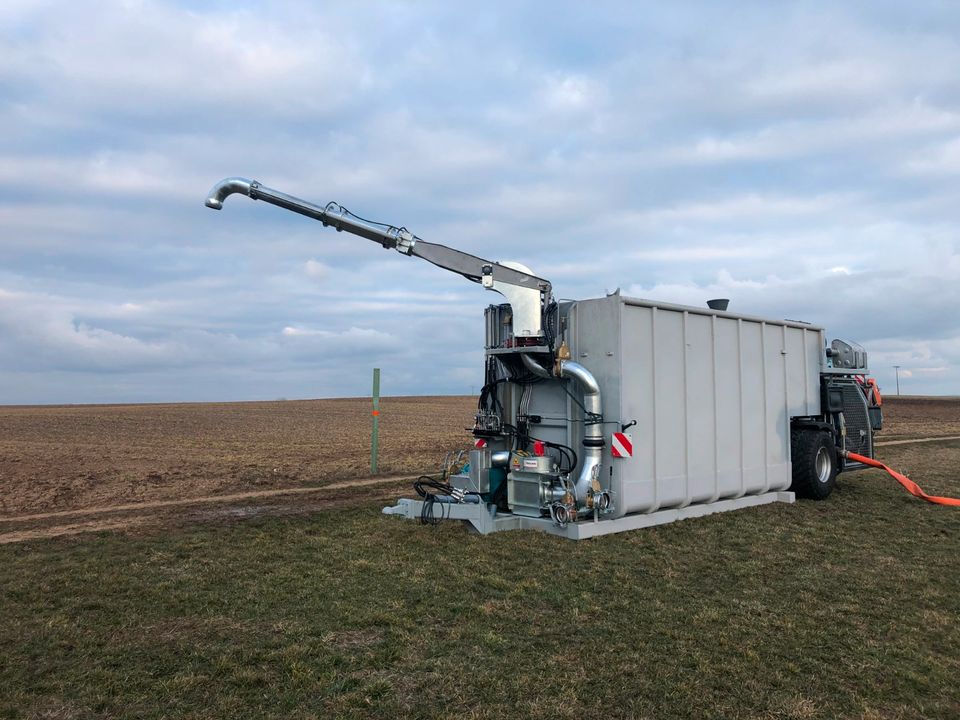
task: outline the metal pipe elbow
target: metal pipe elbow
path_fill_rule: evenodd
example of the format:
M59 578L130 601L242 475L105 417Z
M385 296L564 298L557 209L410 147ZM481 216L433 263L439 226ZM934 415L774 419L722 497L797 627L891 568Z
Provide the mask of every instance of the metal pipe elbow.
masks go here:
M215 185L211 189L205 202L206 207L219 210L222 209L223 202L230 194L241 193L250 196L252 187L254 181L239 177L226 178Z
M541 365L536 361L527 353L521 353L521 360L526 369L539 377L545 378L549 378L553 377L550 371Z
M584 395L588 398L595 395L599 400L600 392L600 387L594 375L582 365L571 360L560 360L560 376L574 378L578 381L582 388Z

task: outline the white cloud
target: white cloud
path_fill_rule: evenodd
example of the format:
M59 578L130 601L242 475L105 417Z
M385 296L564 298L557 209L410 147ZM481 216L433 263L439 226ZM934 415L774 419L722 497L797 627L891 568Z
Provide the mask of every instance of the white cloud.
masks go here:
M282 337L300 345L300 354L306 352L308 357L357 357L365 354L376 353L381 356L395 354L403 349L403 341L395 335L373 328L350 327L342 331L335 331L319 328L309 328L293 326L285 326L281 332Z
M887 89L895 78L894 68L870 59L854 57L818 61L787 68L778 67L774 72L765 72L747 81L746 86L748 92L766 100L799 99L810 102L856 94L870 97Z
M852 150L882 142L896 142L906 138L935 136L960 129L960 113L929 105L914 98L900 104L855 114L824 119L799 121L795 120L764 126L760 129L720 136L701 136L691 144L667 148L654 154L653 159L659 164L701 164L740 161L759 161L800 157L811 154L836 153L847 154Z
M6 340L0 354L5 366L16 368L78 369L83 368L98 371L155 365L177 365L190 359L187 352L170 339L147 341L95 326L81 319L67 305L62 298L0 291L0 332Z
M311 258L304 265L304 269L307 275L315 279L321 279L327 276L330 271L328 266L316 260Z
M725 222L733 220L743 223L772 217L816 215L851 203L852 197L844 195L822 195L810 197L789 197L765 196L752 193L750 194L723 198L715 201L688 203L676 206L655 209L642 214L640 219L656 222L668 221L673 222Z
M290 326L285 326L282 331L282 335L289 337L297 337L316 338L334 341L362 341L374 343L393 344L396 339L391 335L374 329L366 328L351 327L344 332L337 332L321 329L312 329Z
M131 153L99 151L86 156L74 157L12 154L0 157L0 183L23 189L27 188L50 194L59 194L66 190L81 195L99 193L119 199L128 196L168 197L183 200L196 197L196 187L188 167L169 156L150 151ZM63 187L66 182L76 183L72 189ZM187 163L190 158L178 158Z
M567 112L594 111L603 100L606 92L596 80L581 74L550 76L546 81L545 96L545 102L548 110L556 112Z
M366 80L350 46L340 41L341 35L304 17L300 22L280 22L243 9L219 8L205 14L162 2L123 3L106 1L94 5L58 5L55 13L28 7L18 20L30 30L30 42L20 42L8 35L4 53L7 76L43 83L50 100L64 108L81 109L98 115L112 110L142 117L201 106L220 113L242 109L252 97L260 96L255 112L290 118L304 114L321 118L350 100L352 92ZM67 115L60 122L70 126L78 118ZM324 85L325 93L314 92L318 83Z
M922 150L915 156L905 162L904 167L907 173L921 175L925 174L940 175L955 175L960 174L960 136L946 142Z

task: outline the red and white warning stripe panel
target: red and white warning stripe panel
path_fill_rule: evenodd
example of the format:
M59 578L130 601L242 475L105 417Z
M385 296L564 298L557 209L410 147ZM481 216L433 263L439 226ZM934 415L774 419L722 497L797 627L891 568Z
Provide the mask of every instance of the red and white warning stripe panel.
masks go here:
M632 433L613 432L611 440L611 453L614 458L630 458L633 454L633 450Z

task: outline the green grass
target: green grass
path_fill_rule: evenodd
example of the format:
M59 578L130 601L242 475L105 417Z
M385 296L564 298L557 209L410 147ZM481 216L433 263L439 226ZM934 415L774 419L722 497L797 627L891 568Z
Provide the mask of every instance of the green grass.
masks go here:
M189 528L151 536L100 535L0 546L0 717L232 717L401 717L956 718L960 710L960 512L914 500L878 472L851 474L828 502L767 506L577 543L530 532L477 537L450 523L433 529L379 515L375 508ZM941 463L916 478L928 491L960 493L960 479L952 465ZM955 460L960 443L925 449Z

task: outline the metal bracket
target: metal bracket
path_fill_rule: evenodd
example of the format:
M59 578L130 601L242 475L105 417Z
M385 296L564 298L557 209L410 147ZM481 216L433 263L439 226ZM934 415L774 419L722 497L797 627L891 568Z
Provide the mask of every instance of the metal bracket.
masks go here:
M405 230L401 230L398 234L396 244L396 250L402 254L406 255L410 255L414 246L418 239L411 233Z
M481 283L484 288L492 289L494 284L493 275L493 270L492 265L484 265L481 270L482 273L481 278Z

